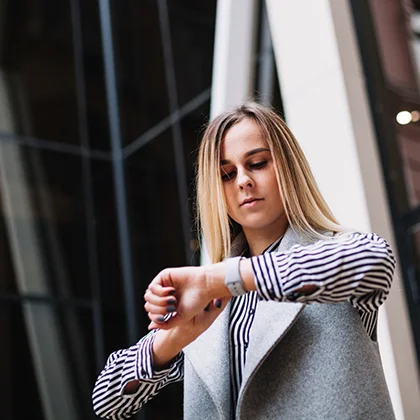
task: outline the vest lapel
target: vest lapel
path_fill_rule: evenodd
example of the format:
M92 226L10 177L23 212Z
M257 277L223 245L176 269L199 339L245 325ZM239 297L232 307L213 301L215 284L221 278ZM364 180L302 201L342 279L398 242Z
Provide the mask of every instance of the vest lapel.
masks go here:
M230 368L229 329L229 318L231 302L229 302L222 313L215 321L209 329L184 349L184 353L205 385L206 390L210 393L218 409L229 418L231 393L230 388ZM242 254L248 244L242 231L236 237L232 243L231 256L237 256Z
M251 330L249 346L247 352L246 364L238 400L238 405L244 390L255 372L271 351L293 325L299 315L304 310L304 305L300 303L288 303L278 302L260 301L258 304L253 325ZM289 249L295 244L305 245L312 242L289 227L285 233L277 251L281 252Z
M202 392L209 392L220 413L226 413L226 418L229 418L230 408L230 373L228 329L230 306L230 301L224 310L214 322L210 328L184 349L184 353L193 366L197 374L201 379L205 385Z

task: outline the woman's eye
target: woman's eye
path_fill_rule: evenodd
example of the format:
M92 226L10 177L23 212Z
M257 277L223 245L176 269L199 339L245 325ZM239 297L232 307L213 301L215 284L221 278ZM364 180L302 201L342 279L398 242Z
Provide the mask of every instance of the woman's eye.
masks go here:
M263 168L265 165L266 167L267 161L260 161L262 162L258 162L250 164L250 166L252 169L256 169Z
M223 181L227 181L233 178L234 176L234 172L223 172L222 175L222 179Z

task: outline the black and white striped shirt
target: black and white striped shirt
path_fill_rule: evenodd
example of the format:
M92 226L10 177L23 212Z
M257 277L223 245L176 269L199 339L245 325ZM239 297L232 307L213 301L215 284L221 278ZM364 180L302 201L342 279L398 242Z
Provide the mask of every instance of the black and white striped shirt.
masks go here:
M395 266L395 259L387 242L376 234L351 233L339 240L321 241L309 246L296 246L286 252L269 252L279 244L273 244L264 254L251 258L257 288L257 292L249 293L232 301L229 330L232 350L232 400L236 401L246 360L246 351L255 311L259 300L272 300L281 302L334 303L349 301L358 309L364 326L371 337L375 334L378 309L388 295ZM98 377L93 393L93 403L95 412L100 416L116 420L127 418L135 413L167 384L182 380L184 372L184 357L182 352L176 357L167 369L157 372L153 370L152 347L155 331L152 331L132 347L114 352L109 357L103 370ZM140 380L139 389L132 395L126 395L122 392L129 381ZM317 290L307 296L298 292L303 285L313 285Z
M230 358L230 363L231 367L230 371L231 381L231 395L232 407L236 406L237 399L242 381L243 373L245 367L247 350L249 344L251 329L254 319L259 297L257 292L253 291L244 295L232 298L229 322ZM281 237L264 250L263 254L276 250L281 242Z

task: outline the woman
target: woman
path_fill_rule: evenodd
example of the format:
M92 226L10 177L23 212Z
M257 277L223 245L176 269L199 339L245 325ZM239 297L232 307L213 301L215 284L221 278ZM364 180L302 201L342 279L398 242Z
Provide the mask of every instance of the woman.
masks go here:
M337 222L320 194L303 153L283 120L270 109L251 103L218 116L207 127L199 150L197 189L200 226L213 264L201 267L184 267L163 270L150 284L145 294L145 308L149 315L151 332L132 347L112 353L98 378L93 394L94 408L98 415L114 419L126 418L136 412L163 387L172 382L184 380L184 418L189 419L394 419L376 342L377 313L389 290L396 261L387 243L377 235L346 231Z

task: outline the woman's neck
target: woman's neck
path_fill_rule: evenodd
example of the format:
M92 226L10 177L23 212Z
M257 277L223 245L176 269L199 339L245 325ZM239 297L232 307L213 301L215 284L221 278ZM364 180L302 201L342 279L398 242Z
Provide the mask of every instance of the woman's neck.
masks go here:
M262 254L267 247L283 235L287 229L288 224L286 224L278 229L271 229L267 231L256 230L248 229L244 229L244 233L248 244L250 256L256 256Z

